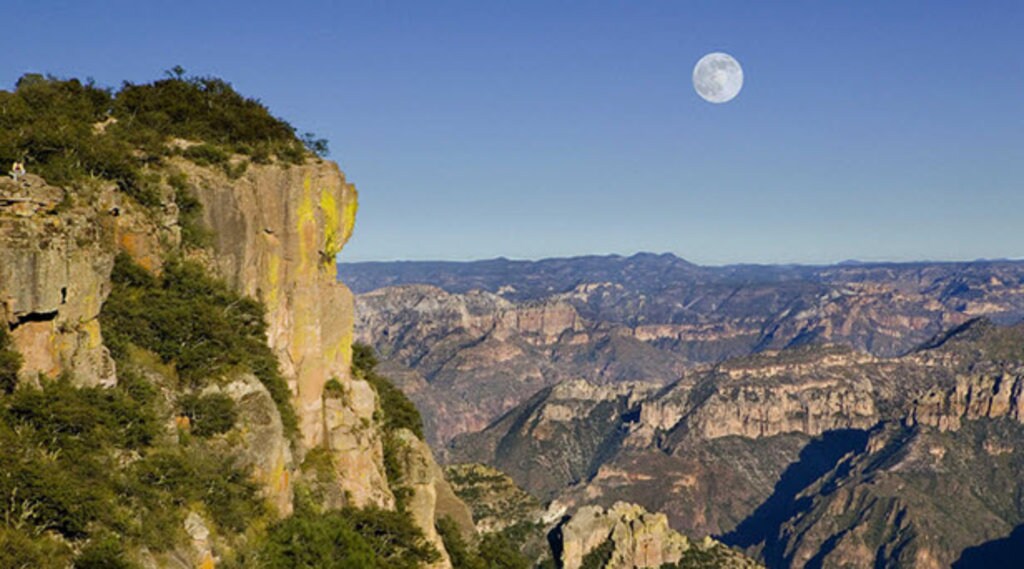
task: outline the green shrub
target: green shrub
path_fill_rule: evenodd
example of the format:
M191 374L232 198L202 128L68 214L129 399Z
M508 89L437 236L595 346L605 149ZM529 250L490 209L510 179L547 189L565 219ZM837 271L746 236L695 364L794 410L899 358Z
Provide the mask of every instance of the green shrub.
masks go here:
M163 277L157 278L138 266L124 253L116 258L112 276L113 288L100 314L107 345L116 359L125 360L130 344L155 352L164 363L173 365L182 381L189 387L198 388L234 369L244 368L253 372L267 388L275 402L286 430L293 435L298 428L289 388L279 371L277 359L266 343L266 328L263 305L229 289L226 284L207 275L202 267L195 263L172 261L165 264Z
M183 72L164 79L141 85L126 83L115 96L113 114L132 132L154 131L163 135L191 140L199 140L231 147L244 151L249 145L265 142L284 144L297 142L294 130L289 124L275 117L258 100L246 98L236 92L228 82L214 77L186 77Z
M438 560L440 555L426 540L407 514L373 508L361 509L346 508L342 510L319 513L306 509L297 509L294 515L271 526L266 539L259 553L259 566L271 569L313 568L414 569Z
M323 138L317 138L315 134L310 132L307 132L302 135L300 139L304 146L320 158L326 158L329 154L329 144L327 140Z
M94 387L77 388L66 379L44 382L43 388L25 387L0 399L0 495L5 497L0 506L0 518L19 521L27 527L52 530L68 539L82 539L95 527L122 528L127 515L123 502L119 498L120 477L115 454L143 450L151 443L159 428L155 417L145 404L136 400L125 390Z
M455 521L451 517L445 516L438 520L436 527L451 561L453 569L488 569L483 562L465 541Z
M530 560L520 552L519 545L515 542L504 532L497 532L484 535L480 541L478 548L478 556L483 561L483 566L489 569L528 569L530 565Z
M226 81L211 77L187 77L183 71L169 74L167 78L145 84L124 83L116 92L85 82L35 74L23 75L13 92L0 91L0 165L22 160L29 170L55 185L74 187L93 179L109 181L147 207L160 204L159 189L145 178L145 170L171 152L168 142L172 137L201 142L183 154L201 164L224 164L231 153L252 154L257 162L266 163L274 156L286 163L300 163L311 153L326 154L327 141L310 136L300 139L291 125L275 117L259 101L241 96ZM241 175L244 165L225 170L230 175Z
M168 503L178 506L185 506L193 502L203 502L217 526L231 531L242 532L254 520L266 514L266 507L259 495L259 486L252 480L247 471L234 467L235 457L207 451L201 448L176 448L160 450L133 464L128 488L148 511L163 507Z
M585 555L582 561L581 569L604 569L608 564L614 552L615 546L614 542L610 538L605 540L602 544Z
M180 413L190 419L191 433L201 437L208 437L226 432L233 428L237 417L237 412L234 400L229 396L218 393L204 395L188 394L179 400Z
M168 177L168 182L174 191L174 199L179 211L178 220L181 231L182 244L186 247L195 248L202 248L212 243L212 234L204 225L202 217L202 205L188 184L186 176L180 172L176 172Z
M137 401L121 390L96 387L75 387L66 376L56 380L46 381L41 389L27 388L18 390L7 399L5 411L10 419L20 425L30 427L49 444L58 446L66 452L74 451L86 454L108 445L134 450L150 444L159 428L153 416Z
M402 459L404 451L404 443L393 430L385 430L382 437L383 464L385 469L385 473L396 502L396 510L405 511L413 494L413 490L403 485L405 474Z
M70 551L66 545L47 536L33 536L24 531L8 527L0 526L0 567L8 569L64 569L69 565Z
M323 392L326 397L332 398L343 399L345 396L345 392L344 388L338 379L333 377L327 381L324 386Z
M410 429L420 440L424 439L422 418L418 410L402 391L396 387L386 378L378 374L375 369L378 362L372 347L357 342L353 347L353 374L357 377L361 377L367 380L374 388L379 398L380 417L385 430Z
M230 154L214 144L205 143L194 146L192 146L183 151L182 155L198 165L203 166L218 165L226 163L230 157Z
M357 375L364 375L373 372L376 367L379 363L379 361L372 346L357 342L352 345L353 354L352 361L352 366Z
M13 349L11 340L7 330L6 323L0 323L0 393L10 393L15 389L18 380L18 376L22 363L22 357L17 351Z
M113 535L103 535L88 542L74 562L74 569L137 569L137 565L129 561L125 557L123 544Z

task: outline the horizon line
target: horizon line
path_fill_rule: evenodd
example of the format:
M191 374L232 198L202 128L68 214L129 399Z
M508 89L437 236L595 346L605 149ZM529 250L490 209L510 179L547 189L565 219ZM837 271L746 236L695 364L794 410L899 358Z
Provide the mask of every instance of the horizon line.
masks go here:
M426 259L400 259L341 260L343 253L336 258L336 265L414 263L435 263L468 264L500 261L522 263L538 263L548 261L560 261L587 258L620 258L625 259L644 256L657 257L669 256L697 267L720 268L746 266L785 267L820 267L843 266L898 265L957 264L1010 263L1024 262L1024 257L1009 257L962 259L928 259L894 260L890 259L868 260L852 258L829 262L750 262L704 263L695 262L672 252L637 251L629 254L615 253L592 253L573 255L558 255L542 257L509 257L502 255L494 257L463 259L430 258Z

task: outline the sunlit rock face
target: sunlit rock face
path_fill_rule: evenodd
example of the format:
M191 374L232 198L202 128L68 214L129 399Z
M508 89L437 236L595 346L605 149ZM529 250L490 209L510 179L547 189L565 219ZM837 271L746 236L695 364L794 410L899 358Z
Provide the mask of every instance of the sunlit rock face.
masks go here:
M46 184L41 178L29 175L25 181L17 184L5 177L0 182L0 312L11 332L15 347L24 357L21 378L33 382L40 374L50 377L73 371L74 381L84 385L112 385L115 381L114 364L103 342L98 317L102 304L110 290L109 275L113 266L113 244L117 230L113 221L103 209L92 204L60 212L57 207L64 197L64 191ZM109 202L116 199L112 191L101 192L100 201Z
M247 373L233 378L231 382L220 389L234 400L237 406L242 444L237 446L240 453L240 465L251 467L253 476L261 485L268 500L280 515L289 515L292 511L292 472L295 466L290 442L285 434L283 425L275 404L268 390L254 375Z
M377 401L370 385L350 376L354 308L352 293L339 281L334 260L353 232L358 194L334 163L316 161L295 167L253 166L240 179L230 180L211 170L192 168L188 170L204 208L205 221L214 231L214 263L224 277L240 291L262 301L267 308L268 342L277 355L284 375L291 387L305 448L326 444L334 453L342 485L355 505L391 505L392 499L383 470L379 433L370 427ZM350 397L324 408L323 387L329 379L337 379Z
M253 167L240 179L231 181L197 168L193 173L208 225L214 229L215 262L223 276L240 291L262 301L267 307L268 342L278 355L284 373L292 385L305 443L312 446L324 439L320 415L322 387L331 376L348 381L351 349L352 297L346 287L338 282L333 257L347 240L353 228L357 195L334 164L327 162L288 168L272 167Z
M598 506L588 506L580 509L558 530L561 541L561 566L567 569L580 569L588 556L603 546L607 549L607 560L603 566L609 569L638 569L659 568L665 565L678 563L687 567L684 557L688 554L700 554L704 560L714 560L711 566L725 568L752 568L760 566L742 554L732 551L709 538L695 542L673 530L664 514L649 512L637 505L619 501L607 510Z

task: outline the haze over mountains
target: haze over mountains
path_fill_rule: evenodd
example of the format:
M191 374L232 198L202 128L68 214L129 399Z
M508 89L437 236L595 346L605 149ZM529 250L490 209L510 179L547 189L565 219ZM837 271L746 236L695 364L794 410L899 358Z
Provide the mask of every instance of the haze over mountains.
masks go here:
M700 267L671 255L640 254L629 257L585 257L532 262L497 260L468 263L362 263L341 265L340 271L357 294L356 336L378 348L389 373L424 412L427 435L448 462L483 462L500 469L556 511L627 501L667 515L673 527L693 536L712 534L773 566L965 566L1015 548L1014 528L1024 522L1024 508L1015 500L1024 471L1015 449L1024 447L1024 328L1013 325L1024 317L1024 262L934 263Z

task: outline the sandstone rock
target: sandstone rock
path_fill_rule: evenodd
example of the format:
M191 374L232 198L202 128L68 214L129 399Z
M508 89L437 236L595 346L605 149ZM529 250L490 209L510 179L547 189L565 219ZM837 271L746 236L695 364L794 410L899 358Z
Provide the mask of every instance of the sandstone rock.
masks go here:
M50 205L63 194L63 190L48 186L39 178L30 177L30 185L17 188L25 198L44 205L32 211L11 210L10 201L9 182L0 187L0 311L6 325L10 326L15 347L25 357L21 378L33 380L39 374L53 377L65 371L73 371L73 378L82 385L112 385L115 381L114 365L103 343L97 316L110 288L109 275L113 265L112 227L94 207L79 207L58 214Z
M436 529L438 485L443 482L443 477L438 477L440 471L428 446L407 429L400 429L395 434L401 446L400 460L403 479L394 482L410 491L407 508L414 522L423 532L426 539L441 553L441 559L430 566L432 568L451 568L451 562L442 540Z
M408 378L401 386L424 414L427 439L439 449L458 434L479 430L542 388L570 379L585 378L595 383L633 382L649 380L665 383L682 371L681 359L656 350L625 332L603 328L582 318L570 301L560 298L515 304L494 293L476 291L455 295L433 286L408 285L367 293L357 298L357 340L374 345L385 360L389 375Z
M346 287L338 282L335 258L352 233L357 207L357 192L334 163L317 161L296 167L252 166L240 180L230 180L219 173L183 162L177 165L187 172L204 207L204 220L214 231L214 262L222 275L240 291L262 301L267 306L268 342L277 355L293 393L305 449L327 444L335 455L339 481L355 506L393 504L383 469L379 435L372 425L377 398L369 384L350 376L353 311L353 297ZM324 407L323 387L332 378L340 382L350 396Z
M607 542L611 544L610 558L604 568L609 569L636 569L659 568L666 564L680 563L688 551L695 550L704 552L714 550L718 558L715 567L757 567L757 564L739 553L733 552L710 538L694 543L669 527L667 518L664 514L648 512L640 506L619 501L607 510L597 506L582 507L560 528L561 542L561 566L565 569L579 569L587 555Z
M394 507L394 498L389 488L383 465L383 450L380 434L372 421L366 418L368 413L372 418L377 400L372 388L364 381L353 381L349 384L346 399L325 398L324 419L327 430L327 445L333 456L338 476L347 504L360 507L372 504L387 508Z
M194 566L198 569L213 569L216 564L216 559L214 556L210 541L211 533L205 521L201 516L194 512L190 512L184 521L184 527L191 540L192 552L192 557L194 560Z
M955 387L947 390L934 389L924 394L913 402L906 421L909 426L919 424L934 427L941 431L953 431L959 429L964 421L976 420L985 418L992 419L1007 417L1019 422L1024 422L1024 375L1016 373L1004 372L992 374L968 375L959 377Z
M267 306L268 342L278 355L284 373L292 385L305 444L310 448L323 442L325 434L322 417L322 388L330 377L350 383L352 299L348 289L338 282L334 258L352 233L357 205L356 191L332 162L317 162L297 167L253 166L239 180L229 180L218 172L197 168L185 162L179 166L189 173L203 207L205 221L214 231L215 262L223 276L241 292L262 301Z
M906 353L935 335L982 313L1009 323L1024 316L1024 262L1003 262L964 264L942 263L816 267L699 267L671 255L640 254L632 256L583 257L532 262L499 260L465 263L376 263L345 265L357 296L357 338L375 346L387 363L415 377L409 395L424 411L428 440L439 449L460 434L481 430L544 387L581 377L595 383L638 381L668 384L692 367L764 351L814 343L843 345L877 356L891 357ZM746 431L785 429L774 417L750 418ZM807 419L825 429L831 419L821 416ZM864 402L848 401L842 405L858 406ZM892 399L899 393L879 394Z
M286 436L277 407L266 388L253 374L243 374L224 386L223 391L236 402L238 411L237 427L242 435L243 444L238 446L243 466L251 467L254 478L263 485L265 495L281 517L292 513L292 493L291 478L294 467L290 442Z

